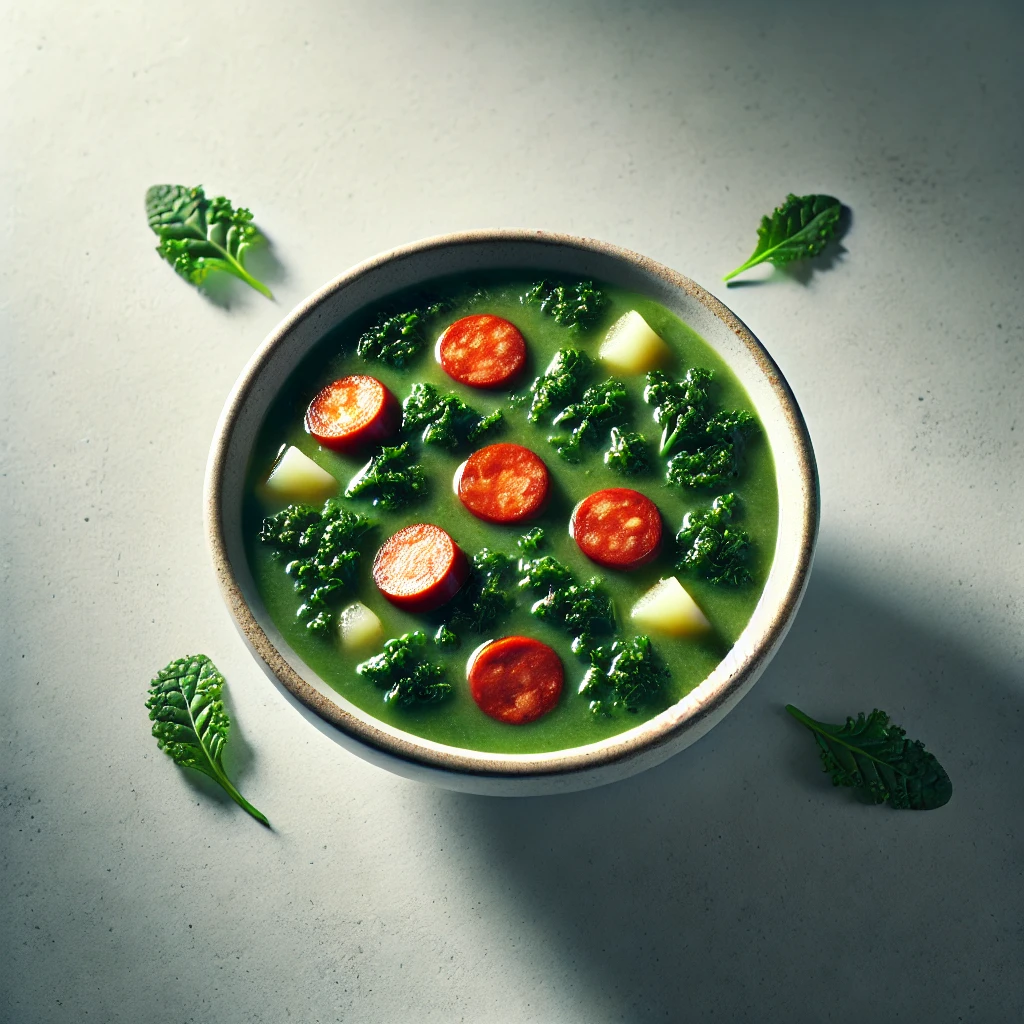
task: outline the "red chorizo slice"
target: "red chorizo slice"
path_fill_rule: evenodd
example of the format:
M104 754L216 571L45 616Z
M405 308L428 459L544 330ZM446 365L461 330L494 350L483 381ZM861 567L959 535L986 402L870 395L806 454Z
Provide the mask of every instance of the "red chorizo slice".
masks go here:
M489 313L462 317L447 328L437 342L436 357L445 372L455 380L472 387L488 389L504 387L520 373L526 363L526 343L519 329L508 321Z
M499 443L484 447L471 455L458 469L454 480L456 492L466 509L478 518L489 522L502 524L518 522L535 516L545 504L550 489L550 477L544 462L534 452L520 445L509 443Z
M367 375L352 375L335 381L325 387L313 398L306 412L305 429L323 446L345 452L356 451L387 440L395 433L401 420L401 409L397 400L385 385L375 378Z
M471 570L466 556L446 531L432 524L423 523L408 526L393 534L378 550L372 569L373 580L385 598L407 611L417 613L432 611L449 601L466 582Z
M518 725L533 721L550 711L556 706L563 687L564 671L559 655L549 646L535 639L521 636L509 636L487 643L477 652L467 667L470 691L474 700L485 714L502 722Z
M605 567L628 570L644 565L656 556L661 545L662 527L661 518L656 505L640 492L627 488L611 488L593 493L579 503L573 511L570 523L570 533L586 556Z

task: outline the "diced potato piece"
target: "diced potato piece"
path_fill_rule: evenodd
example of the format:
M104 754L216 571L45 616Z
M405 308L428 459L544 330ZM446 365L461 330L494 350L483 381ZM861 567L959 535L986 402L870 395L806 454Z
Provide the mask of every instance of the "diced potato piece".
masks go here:
M289 446L277 462L264 485L264 492L270 497L286 501L322 501L336 493L338 486L337 480L294 446Z
M377 645L383 637L383 626L377 615L365 605L357 601L343 609L339 616L339 628L342 644L348 650L366 649Z
M636 375L665 366L671 360L671 350L658 334L653 331L638 311L632 310L621 317L611 326L598 353L599 359L612 371L625 375Z
M639 628L675 637L692 637L702 635L711 630L711 624L702 611L675 576L661 580L637 601L631 612L631 618Z

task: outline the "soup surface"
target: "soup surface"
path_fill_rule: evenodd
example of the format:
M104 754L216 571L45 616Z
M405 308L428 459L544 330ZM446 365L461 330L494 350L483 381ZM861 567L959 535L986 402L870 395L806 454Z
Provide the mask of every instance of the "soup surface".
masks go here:
M310 667L347 699L384 723L437 742L478 751L517 753L552 751L588 744L631 728L671 706L701 682L725 656L751 617L768 575L776 543L778 500L772 453L759 428L742 442L736 476L709 488L682 487L665 481L665 459L657 453L661 430L644 400L645 374L619 375L602 366L596 356L611 324L635 309L672 350L665 372L675 381L695 366L714 371L710 389L716 408L757 412L740 384L712 348L678 318L647 297L598 284L606 301L587 328L572 330L523 297L535 280L516 273L439 280L361 311L325 336L288 381L264 420L248 471L244 526L250 568L268 613L289 644ZM594 713L589 698L577 692L590 662L570 649L572 635L530 613L538 594L517 589L515 573L508 588L517 601L509 614L483 635L461 629L458 649L424 647L431 660L443 664L453 689L443 701L405 706L384 702L384 693L355 668L382 648L381 642L355 652L345 649L335 622L325 632L312 633L296 614L303 601L285 570L286 559L259 540L262 522L289 502L269 497L263 485L284 445L294 445L337 480L340 503L377 524L359 545L362 553L354 585L331 605L335 613L357 599L374 612L383 623L383 640L421 629L431 638L444 618L444 609L420 615L399 608L381 596L370 574L377 549L399 529L418 522L442 526L469 557L484 547L518 558L517 540L533 527L542 527L546 538L536 555L553 555L582 581L598 576L614 605L617 629L604 642L638 635L629 615L637 600L662 578L677 576L711 623L711 631L694 639L649 633L655 653L670 675L657 695L633 712ZM416 382L432 383L443 394L454 393L484 416L500 408L503 420L476 442L453 454L407 435L428 478L427 492L394 512L374 507L366 497L342 498L346 486L377 448L349 455L319 445L303 426L307 406L326 384L354 374L372 375L404 402ZM651 469L626 477L604 463L609 428L599 428L600 443L582 445L580 462L567 462L548 439L559 432L550 413L535 424L528 421L530 384L546 369L556 350L580 348L595 360L590 383L614 376L627 387L630 413L624 429L641 432L649 442ZM525 724L507 724L486 715L471 696L465 667L474 650L486 640L515 635L539 639L556 651L564 667L564 685L554 709ZM522 445L541 457L550 474L550 491L542 511L530 521L510 524L487 522L469 513L453 489L454 473L472 451L500 441ZM570 517L577 502L604 488L633 488L652 500L662 516L663 542L657 558L629 571L604 568L585 556L569 532ZM486 390L456 382L435 358L435 343L447 326L468 315L490 314L514 323L526 341L526 367L507 387ZM739 586L712 583L700 575L677 570L680 550L674 539L687 512L708 508L717 495L737 494L739 511L732 525L750 535L747 567L753 581ZM424 294L446 307L425 321L423 349L402 369L356 354L357 339L380 315L424 305Z

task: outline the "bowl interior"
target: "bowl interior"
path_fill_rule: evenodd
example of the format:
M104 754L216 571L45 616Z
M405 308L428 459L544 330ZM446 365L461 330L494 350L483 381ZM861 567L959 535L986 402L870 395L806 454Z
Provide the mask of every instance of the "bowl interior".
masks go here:
M817 480L811 445L796 402L775 363L746 327L721 303L690 280L640 255L595 241L536 232L508 231L469 233L417 242L354 267L299 306L265 341L237 381L218 424L207 473L206 518L214 563L227 601L246 640L278 682L323 723L339 742L365 757L405 774L461 777L466 780L587 775L623 776L664 758L701 736L748 690L781 641L799 604L809 571L818 520ZM752 400L773 452L779 495L779 526L774 561L755 613L730 652L706 680L670 709L630 730L589 746L542 754L478 753L425 740L379 722L341 696L306 665L287 644L265 610L249 569L242 537L243 493L251 450L271 402L297 366L323 335L361 308L395 292L433 279L477 270L514 270L591 277L650 296L697 331L728 363Z

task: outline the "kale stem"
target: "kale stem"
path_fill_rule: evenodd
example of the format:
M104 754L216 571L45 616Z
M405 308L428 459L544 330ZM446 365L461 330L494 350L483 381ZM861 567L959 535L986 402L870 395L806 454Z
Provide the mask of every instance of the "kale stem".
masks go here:
M218 780L222 786L235 802L263 825L269 828L271 827L268 819L260 811L247 801L231 782L224 773L214 766L218 773Z

